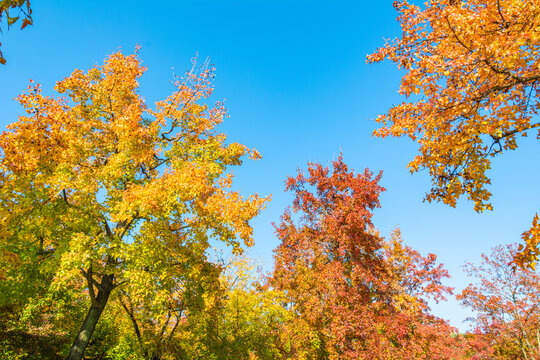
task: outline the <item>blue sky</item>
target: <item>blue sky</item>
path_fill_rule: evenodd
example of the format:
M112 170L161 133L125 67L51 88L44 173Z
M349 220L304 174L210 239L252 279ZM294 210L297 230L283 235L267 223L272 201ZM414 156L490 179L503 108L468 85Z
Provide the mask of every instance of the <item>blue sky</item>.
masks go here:
M248 253L270 268L272 264L272 251L278 244L272 227L291 200L291 195L283 192L285 178L311 162L329 163L342 151L349 166L359 172L368 166L373 172L383 171L382 185L388 190L381 196L382 208L375 211L374 223L386 237L394 227L399 226L406 243L423 253L432 252L437 254L453 277L447 282L459 292L469 283L461 269L465 261L479 262L480 254L499 244L518 241L520 233L529 227L540 200L540 193L536 188L540 174L537 164L538 146L534 139L525 139L518 150L496 159L491 172L494 212L475 214L471 203L462 200L455 209L444 205L423 203L422 199L429 186L427 173L410 174L405 166L415 155L416 145L407 139L376 139L370 135L376 127L375 117L403 99L397 94L401 75L391 63L367 65L364 57L400 32L391 0L371 1L257 1L98 1L88 2L51 0L36 0L32 2L34 25L20 32L16 27L0 35L7 66L0 67L0 128L14 121L23 112L13 98L25 90L30 78L40 83L49 95L55 82L69 75L75 68L88 69L119 49L131 54L137 44L142 46L140 56L148 69L141 81L141 94L151 103L168 95L173 89L170 83L173 73L180 74L190 67L190 60L197 52L200 59L210 58L217 68L213 100L224 100L230 116L220 129L233 140L255 148L263 155L262 161L250 162L235 170L236 188L245 193L272 194L272 200L265 211L254 221L255 245ZM462 321L469 315L455 300L434 307L435 313L462 329L468 328Z

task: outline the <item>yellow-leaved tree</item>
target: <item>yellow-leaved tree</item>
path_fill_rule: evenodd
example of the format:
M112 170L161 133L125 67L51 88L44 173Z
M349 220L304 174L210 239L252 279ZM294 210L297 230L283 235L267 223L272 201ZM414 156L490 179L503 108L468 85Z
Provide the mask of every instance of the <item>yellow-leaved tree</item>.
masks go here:
M437 200L453 206L461 195L465 195L475 203L475 211L491 210L490 198L491 194L485 187L491 183L486 173L494 156L518 147L517 139L540 127L538 116L540 73L540 2L528 0L430 0L421 7L405 0L393 3L399 13L398 20L402 29L402 36L389 42L368 57L368 62L378 62L388 58L406 72L401 80L400 94L415 97L416 101L400 103L376 119L383 126L374 132L376 136L408 136L420 145L419 153L409 166L412 173L427 168L432 180L432 188L426 196L427 201ZM533 266L539 255L540 227L536 216L532 228L523 234L526 245L516 259L518 264Z
M214 130L226 114L222 104L208 106L201 102L212 93L213 69L206 64L189 72L175 83L176 90L152 110L138 93L138 80L145 70L136 54L127 56L118 51L106 59L102 66L96 66L85 72L77 70L56 85L55 90L66 97L44 96L39 85L31 84L26 93L17 98L27 111L0 136L0 251L17 260L18 268L32 263L36 273L48 280L46 297L53 301L69 291L83 291L88 303L88 311L71 347L68 359L81 359L107 302L123 293L135 299L152 299L152 306L172 306L178 300L169 296L176 293L183 279L202 275L208 267L205 252L212 238L222 241L237 251L252 244L252 229L248 223L264 206L268 199L253 195L246 198L231 190L232 176L227 170L230 166L241 165L243 157L259 158L259 154L238 143L226 143L226 136ZM3 281L36 281L8 267L3 274Z

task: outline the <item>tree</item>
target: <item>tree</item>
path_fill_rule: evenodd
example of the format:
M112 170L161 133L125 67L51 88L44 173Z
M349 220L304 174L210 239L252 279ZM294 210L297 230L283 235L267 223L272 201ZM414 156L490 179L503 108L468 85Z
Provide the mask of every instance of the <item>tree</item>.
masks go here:
M185 257L182 265L160 269L147 288L132 289L128 286L119 292L118 301L129 321L131 330L124 335L136 339L141 357L150 360L185 358L191 358L186 348L192 346L181 338L193 338L193 330L198 324L193 319L203 318L197 315L214 311L221 292L219 281L220 267L208 260L206 254L198 252L208 250L203 247L198 246L199 250L187 247L182 252ZM171 285L162 285L170 281Z
M257 269L257 263L245 256L235 256L228 261L224 263L221 281L224 289L222 297L220 315L218 319L220 331L220 352L218 358L223 359L250 359L271 360L280 359L280 353L276 346L281 338L282 324L294 314L281 305L286 299L282 292L262 284L265 278Z
M494 247L490 255L482 254L482 265L467 264L465 269L469 276L473 277L478 280L466 288L458 297L464 305L472 309L477 315L475 319L476 332L482 334L489 339L492 350L492 359L536 359L540 357L539 327L540 323L540 278L537 273L529 269L513 268L511 263L517 251L517 245L508 245Z
M423 8L404 0L393 3L400 14L398 20L402 29L402 37L393 40L368 57L368 62L379 62L387 58L396 63L405 73L401 80L400 94L413 97L416 101L400 103L376 119L383 126L374 132L375 136L408 136L420 145L419 154L408 164L412 173L427 168L432 179L432 188L426 196L427 201L437 200L453 206L462 194L475 203L475 211L492 210L490 202L491 193L487 190L490 180L486 173L494 156L518 148L517 135L525 136L540 125L536 117L540 108L539 96L540 72L538 68L540 33L539 29L540 5L535 1L507 0L488 1L484 0L435 0L427 2ZM537 246L540 236L540 228L536 220L529 236L523 235L527 245L517 262L526 264L534 261L540 252Z
M32 25L33 21L31 16L32 10L30 7L30 0L0 0L0 21L2 20L2 16L6 17L8 29L21 18L21 14L24 18L21 25L21 30L25 28L28 25ZM0 64L5 64L6 62L1 51L0 52ZM14 10L18 10L18 14L15 16L10 16L10 11ZM23 8L26 3L26 10Z
M266 289L259 283L263 278L255 269L255 262L243 255L234 255L230 260L224 260L221 256L206 265L212 267L204 279L195 268L190 274L193 280L179 283L179 289L171 297L176 303L172 306L153 306L151 298L141 299L123 293L119 300L112 304L116 309L121 308L128 316L117 315L115 323L116 332L121 334L117 344L110 343L109 347L117 345L106 354L111 353L122 344L127 348L126 352L138 358L157 360L158 359L278 359L279 353L275 345L283 319L291 315L281 304L283 297L281 293L273 289Z
M309 164L307 174L300 172L295 178L289 177L286 181L286 190L294 192L293 211L301 215L300 226L295 225L293 214L287 209L275 231L281 243L275 251L275 269L270 283L277 289L286 292L293 313L297 314L289 328L289 357L302 358L325 359L335 353L344 356L347 349L341 349L341 340L349 336L370 338L368 333L378 331L374 326L365 326L371 320L367 315L365 305L378 298L383 302L390 296L384 288L380 289L376 286L384 273L384 263L379 252L382 248L381 239L367 231L371 223L371 209L378 207L378 194L384 189L378 185L379 177L373 179L368 171L357 176L348 170L340 157L333 165L333 173L319 164ZM316 191L309 191L308 186L314 186ZM359 330L368 334L355 334Z
M176 90L152 111L138 93L138 80L145 70L136 54L127 56L119 52L107 58L102 66L95 66L87 72L76 70L68 77L57 83L55 89L66 97L43 96L39 85L31 84L27 93L17 97L28 113L10 126L0 137L2 156L0 160L0 244L2 251L9 248L22 264L34 264L49 280L47 297L52 300L64 294L83 294L90 305L83 323L75 337L68 359L81 359L106 304L122 290L136 297L148 297L151 290L155 306L166 304L171 290L187 268L196 271L211 237L233 246L233 251L241 252L241 242L248 246L252 245L252 231L249 222L264 206L267 199L254 194L246 199L230 188L234 176L226 172L229 167L240 165L244 155L256 159L260 154L237 143L226 144L226 136L214 130L223 120L226 111L221 103L211 106L200 103L212 93L213 69L206 64L189 72L175 83Z
M378 184L381 174L375 177L366 169L361 175L350 171L340 156L332 165L332 171L319 164L309 164L307 173L299 171L298 176L287 178L286 189L295 193L292 209L285 212L276 231L281 243L275 251L275 270L268 283L273 287L284 292L288 307L294 315L285 330L281 349L286 358L311 359L388 359L451 358L451 348L441 345L445 341L452 342L452 329L444 322L428 314L428 307L425 298L432 296L438 299L451 289L441 285L441 279L449 275L437 264L435 254L424 258L401 242L399 232L395 232L391 241L387 242L373 229L372 212L379 204L378 196L384 189Z
M465 341L457 336L457 330L449 326L447 322L431 314L428 299L438 303L446 298L446 294L452 294L453 289L442 284L442 279L450 277L442 264L437 264L437 255L429 254L425 257L415 250L404 244L399 227L392 232L390 239L385 241L385 259L387 264L388 278L393 290L393 297L394 315L388 317L384 320L391 336L390 343L394 346L386 358L397 359L457 359L468 358L463 345Z
M212 305L201 311L187 315L185 331L181 338L188 339L191 344L184 340L184 349L189 350L183 357L188 358L221 359L249 359L272 360L281 358L277 345L281 336L282 325L285 319L293 315L281 305L285 299L282 292L261 285L263 277L256 269L256 262L243 255L236 255L225 261L222 257L219 262L221 270L220 279L220 291L212 301Z

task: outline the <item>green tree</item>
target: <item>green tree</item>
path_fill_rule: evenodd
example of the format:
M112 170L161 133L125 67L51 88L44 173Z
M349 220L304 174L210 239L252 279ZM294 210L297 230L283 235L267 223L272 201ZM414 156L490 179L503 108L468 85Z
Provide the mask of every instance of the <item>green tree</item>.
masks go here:
M243 255L234 255L225 261L221 256L213 261L207 260L204 265L206 269L201 271L194 266L186 274L169 295L171 301L165 306L155 306L152 298L135 298L122 291L118 301L114 302L115 309L122 308L123 316L117 316L114 327L122 334L115 348L123 344L130 344L128 353L147 359L264 359L279 359L281 355L277 346L280 342L282 326L286 318L290 318L293 314L281 305L285 299L282 292L261 286L262 276L256 269L256 262Z
M245 256L241 255L232 257L229 261L222 262L223 269L220 279L223 290L220 305L220 310L218 318L219 337L216 349L220 359L259 359L271 360L283 358L278 347L281 341L283 324L294 315L282 304L287 301L283 292L262 284L266 279L258 272L256 262Z

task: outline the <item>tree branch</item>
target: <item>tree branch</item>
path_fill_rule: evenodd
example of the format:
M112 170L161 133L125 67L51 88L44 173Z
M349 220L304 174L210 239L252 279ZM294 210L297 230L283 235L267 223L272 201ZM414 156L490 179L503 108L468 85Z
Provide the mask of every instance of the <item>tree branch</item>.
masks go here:
M86 279L92 306L96 306L97 304L96 297L94 289L94 284L101 291L101 287L93 277L92 266L90 265L88 272L83 269L81 269L81 271Z

